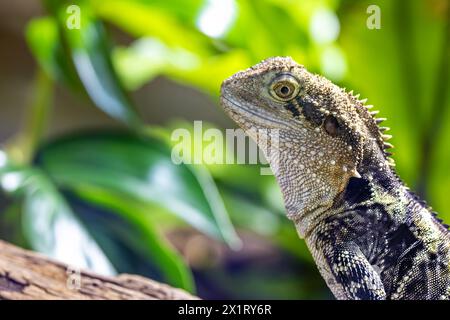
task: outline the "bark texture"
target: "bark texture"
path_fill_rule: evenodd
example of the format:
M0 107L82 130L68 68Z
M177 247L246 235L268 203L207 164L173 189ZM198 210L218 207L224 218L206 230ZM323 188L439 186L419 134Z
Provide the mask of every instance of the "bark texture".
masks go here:
M22 249L0 240L0 299L9 299L13 300L24 299L100 299L113 300L146 299L168 300L175 299L199 299L182 290L174 288L140 276L134 275L122 274L115 277L109 277L98 275L88 271L75 272L73 268L66 265L52 260L40 254Z

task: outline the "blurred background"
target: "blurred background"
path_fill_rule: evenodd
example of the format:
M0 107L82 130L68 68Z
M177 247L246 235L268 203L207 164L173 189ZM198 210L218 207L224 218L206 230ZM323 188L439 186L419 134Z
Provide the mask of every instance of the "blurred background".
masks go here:
M242 0L139 0L45 1L17 0L0 3L0 238L82 268L88 268L103 274L136 273L185 289L207 299L332 299L303 242L298 239L292 223L285 218L280 192L272 176L259 175L259 165L175 165L171 160L171 133L176 127L192 130L193 120L202 120L204 127L224 129L236 127L218 106L219 84L225 78L270 56L289 55L312 71L323 75L369 100L387 121L382 124L391 128L398 173L407 184L427 200L446 222L450 223L450 165L449 63L450 59L450 0L380 1ZM380 28L372 28L377 16Z

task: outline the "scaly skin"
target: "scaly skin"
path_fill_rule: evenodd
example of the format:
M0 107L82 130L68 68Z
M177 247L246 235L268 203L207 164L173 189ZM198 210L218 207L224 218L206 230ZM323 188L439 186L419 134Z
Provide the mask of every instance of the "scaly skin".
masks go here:
M393 170L393 162L386 150L393 146L386 142L390 136L383 133L388 129L377 126L383 119L374 118L375 112L370 112L364 101L340 88L324 78L310 73L291 59L278 57L268 59L225 80L221 89L221 103L227 114L253 138L264 151L282 191L288 217L295 223L299 236L305 239L321 274L337 299L450 299L450 235L447 229L424 202L419 199L402 183Z

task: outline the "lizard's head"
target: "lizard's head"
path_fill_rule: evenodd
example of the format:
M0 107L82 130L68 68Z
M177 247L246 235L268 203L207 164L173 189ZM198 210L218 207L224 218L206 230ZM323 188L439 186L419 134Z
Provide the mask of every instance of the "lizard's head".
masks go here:
M351 177L360 177L361 164L369 153L373 158L374 152L384 160L383 143L383 136L374 118L365 106L364 102L320 76L311 73L288 57L277 57L268 59L248 69L238 73L223 82L221 90L221 103L227 113L239 125L265 150L267 141L260 132L269 132L272 149L266 155L282 189L289 215L293 217L316 210L320 207L330 207L336 197L341 194ZM274 138L279 140L278 146L274 146Z

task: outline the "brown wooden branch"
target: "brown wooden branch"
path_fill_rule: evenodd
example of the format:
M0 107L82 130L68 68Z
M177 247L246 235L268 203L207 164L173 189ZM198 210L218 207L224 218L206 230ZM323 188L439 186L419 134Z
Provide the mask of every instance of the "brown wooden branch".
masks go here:
M64 264L54 261L37 253L24 250L0 240L0 299L10 299L14 300L23 299L100 299L117 300L140 299L159 299L163 300L176 299L199 299L182 290L174 288L140 276L123 274L115 277L101 276L88 271L82 271L78 273L73 273L73 269Z

